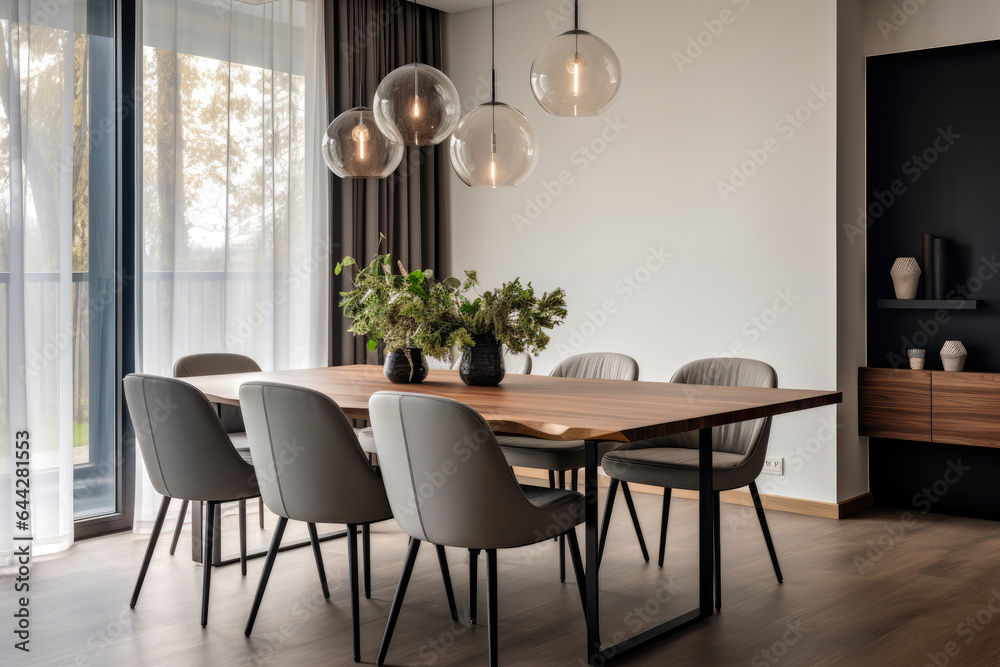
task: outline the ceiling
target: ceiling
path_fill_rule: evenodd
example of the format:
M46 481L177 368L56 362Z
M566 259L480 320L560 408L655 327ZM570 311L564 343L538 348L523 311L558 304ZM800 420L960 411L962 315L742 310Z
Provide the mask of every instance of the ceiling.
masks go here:
M435 8L445 12L452 13L490 6L492 0L420 0L419 4ZM512 0L497 0L497 4L502 4L514 1Z

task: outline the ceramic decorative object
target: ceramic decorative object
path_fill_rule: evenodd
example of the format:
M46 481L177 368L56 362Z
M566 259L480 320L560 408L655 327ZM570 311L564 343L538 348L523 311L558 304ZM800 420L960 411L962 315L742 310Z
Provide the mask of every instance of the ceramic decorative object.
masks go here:
M946 341L940 353L945 371L956 372L961 372L964 368L968 353L961 341Z
M428 376L428 368L422 352L419 348L409 348L409 354L413 362L412 366L405 353L401 350L397 350L391 354L386 356L383 371L384 376L392 383L420 383Z
M912 257L897 258L890 272L892 278L897 299L904 300L910 300L915 299L917 292L920 277L922 272L916 259Z
M925 363L926 350L922 349L908 349L908 355L910 368L914 370L923 370Z
M473 386L496 386L501 382L505 375L504 361L501 346L493 334L474 334L473 339L476 344L472 347L468 347L463 350L458 373L465 384Z

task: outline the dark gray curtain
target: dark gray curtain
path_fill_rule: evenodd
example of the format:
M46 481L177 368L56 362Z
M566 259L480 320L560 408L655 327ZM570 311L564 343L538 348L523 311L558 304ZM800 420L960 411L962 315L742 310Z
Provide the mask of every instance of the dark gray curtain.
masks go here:
M331 240L335 260L348 254L365 263L377 252L389 252L409 270L420 268L442 272L443 188L448 161L447 141L437 147L407 147L400 167L387 180L340 179L331 173L332 223ZM331 119L348 109L363 104L371 108L376 87L389 72L414 60L443 68L441 18L440 11L397 0L325 0L328 103ZM347 276L332 276L330 365L373 362L379 361L365 350L365 341L346 332L350 324L339 307L339 293L349 285ZM379 247L380 234L386 237Z

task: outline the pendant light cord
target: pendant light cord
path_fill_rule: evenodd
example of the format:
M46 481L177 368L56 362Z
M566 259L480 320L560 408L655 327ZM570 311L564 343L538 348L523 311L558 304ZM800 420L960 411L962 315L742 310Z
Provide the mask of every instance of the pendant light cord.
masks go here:
M495 103L496 99L496 42L495 36L496 34L496 0L493 0L492 5L491 30L492 50L492 67L491 90L491 101Z
M579 0L575 0L574 5L574 30L579 30Z

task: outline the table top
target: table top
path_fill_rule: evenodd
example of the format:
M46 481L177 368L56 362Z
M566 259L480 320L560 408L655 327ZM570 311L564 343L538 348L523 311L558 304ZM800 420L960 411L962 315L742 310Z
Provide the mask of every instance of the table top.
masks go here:
M400 391L446 397L463 402L482 414L495 430L556 440L575 440L579 439L633 441L841 403L842 394L834 391L690 385L661 382L603 380L508 374L498 387L474 387L465 385L455 370L431 370L426 380L418 384L393 384L384 378L381 366L357 365L349 366L194 377L184 378L216 402L239 406L239 386L247 381L267 381L314 389L332 398L351 419L368 419L368 399L377 391Z

